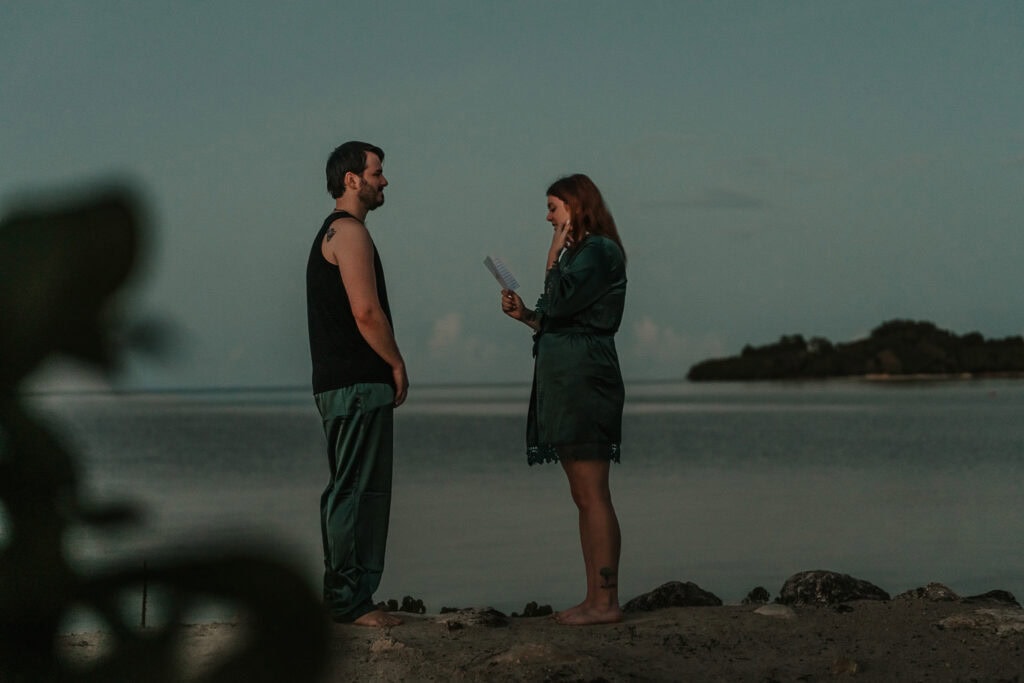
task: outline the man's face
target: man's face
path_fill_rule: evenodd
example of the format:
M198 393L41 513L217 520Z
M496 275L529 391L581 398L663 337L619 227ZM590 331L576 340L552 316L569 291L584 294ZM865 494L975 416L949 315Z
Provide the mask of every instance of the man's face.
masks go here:
M385 203L383 189L389 184L383 174L382 163L379 157L371 152L367 152L367 161L366 168L360 178L360 186L358 192L358 196L362 204L372 211Z

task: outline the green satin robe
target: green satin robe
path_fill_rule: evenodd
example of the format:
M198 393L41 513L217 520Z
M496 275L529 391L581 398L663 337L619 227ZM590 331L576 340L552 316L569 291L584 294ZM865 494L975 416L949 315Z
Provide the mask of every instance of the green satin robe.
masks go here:
M614 341L623 314L626 287L625 258L616 242L602 236L590 235L563 256L546 274L544 291L535 308L540 318L540 328L535 337L535 365L527 428L527 463L557 462L560 458L619 460L624 388Z

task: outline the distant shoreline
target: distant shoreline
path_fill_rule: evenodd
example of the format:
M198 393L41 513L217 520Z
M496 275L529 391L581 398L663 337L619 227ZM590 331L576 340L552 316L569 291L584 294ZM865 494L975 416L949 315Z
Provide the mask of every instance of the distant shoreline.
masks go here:
M870 381L921 381L1024 377L1024 337L1017 336L1000 339L986 339L978 332L958 335L926 321L891 320L875 328L867 338L837 344L821 337L805 338L802 334L783 335L777 342L757 347L746 345L738 355L701 361L690 368L686 378L692 381L750 381L860 377Z
M992 379L1024 379L1024 372L1006 372L970 373L931 373L899 374L871 373L861 376L864 381L875 382L913 382L918 381L925 382L932 381L936 382L949 381L968 381Z
M687 379L682 381L698 385L709 384L751 383L772 384L835 383L921 383L966 382L990 380L1017 380L1024 379L1024 372L993 372L989 373L925 373L903 374L869 373L854 375L776 377L764 379L736 378L708 379Z

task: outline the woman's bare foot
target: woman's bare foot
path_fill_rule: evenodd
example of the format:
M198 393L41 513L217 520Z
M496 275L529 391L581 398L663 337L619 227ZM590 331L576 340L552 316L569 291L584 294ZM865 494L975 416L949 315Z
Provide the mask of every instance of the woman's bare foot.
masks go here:
M564 623L564 620L568 618L574 618L575 614L584 610L587 608L586 602L581 602L580 604L557 612L550 616L552 619L560 623Z
M383 628L400 625L404 622L399 618L381 610L373 610L352 621L354 625Z
M603 608L581 605L556 614L554 619L559 623L565 625L585 625L615 623L622 621L623 617L623 612L618 606Z

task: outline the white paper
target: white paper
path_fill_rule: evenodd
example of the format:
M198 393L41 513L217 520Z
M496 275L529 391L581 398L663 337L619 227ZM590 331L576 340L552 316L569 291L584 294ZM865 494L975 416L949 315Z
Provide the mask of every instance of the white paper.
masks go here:
M488 256L484 259L484 264L504 289L515 290L519 287L519 284L514 276L500 258Z

